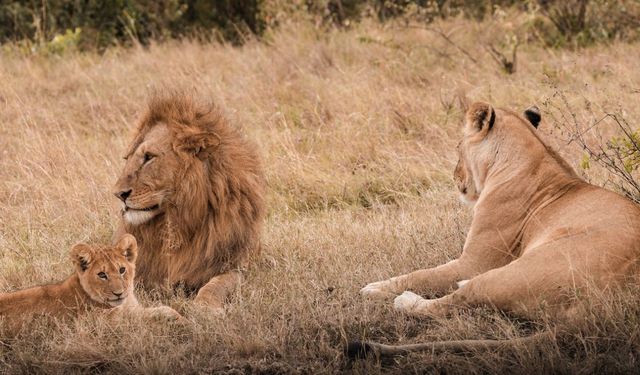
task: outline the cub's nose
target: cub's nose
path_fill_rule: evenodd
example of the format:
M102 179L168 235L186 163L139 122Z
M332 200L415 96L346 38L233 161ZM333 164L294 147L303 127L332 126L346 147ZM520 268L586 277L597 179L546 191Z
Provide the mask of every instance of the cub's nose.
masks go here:
M131 189L127 190L123 190L115 193L113 194L123 202L127 201L126 200L130 195L132 191Z

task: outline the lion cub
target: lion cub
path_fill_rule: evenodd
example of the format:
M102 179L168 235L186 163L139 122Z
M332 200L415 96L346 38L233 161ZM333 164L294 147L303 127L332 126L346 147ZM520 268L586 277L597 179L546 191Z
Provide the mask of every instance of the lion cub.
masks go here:
M0 318L9 324L9 328L17 329L33 315L46 315L59 318L73 317L92 309L103 309L108 311L110 316L126 313L140 314L145 317L163 317L171 319L181 319L180 314L168 306L149 308L140 307L134 293L135 260L137 256L137 241L132 235L124 234L115 246L104 246L81 244L74 245L70 253L76 272L65 280L56 284L38 286L10 293L0 293Z

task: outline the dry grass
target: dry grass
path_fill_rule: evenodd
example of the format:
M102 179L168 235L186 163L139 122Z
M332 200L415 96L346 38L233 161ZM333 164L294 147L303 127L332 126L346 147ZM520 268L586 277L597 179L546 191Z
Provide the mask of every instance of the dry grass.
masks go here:
M600 113L622 110L628 119L640 118L638 98L640 48L623 44L575 52L541 49L529 44L519 47L518 73L507 77L482 47L513 25L496 22L481 24L453 21L438 25L476 60L476 64L438 35L424 30L386 28L366 24L350 31L319 34L303 24L281 30L266 43L251 42L241 48L185 42L154 46L147 50L115 50L103 55L72 55L59 59L2 55L0 66L0 289L5 291L61 279L72 271L66 255L73 242L108 241L115 226L115 198L109 193L123 162L121 158L133 124L151 90L164 87L190 89L212 99L259 144L266 166L270 194L263 255L254 265L224 319L210 317L178 296L166 302L193 318L193 326L141 326L133 320L112 328L95 315L68 326L36 322L10 345L0 347L0 373L140 372L153 373L216 371L235 373L436 372L460 373L637 371L639 314L635 292L604 305L578 334L535 350L517 348L501 353L473 353L465 356L417 354L381 363L374 360L347 364L340 349L348 339L365 338L394 343L467 338L502 338L525 334L537 326L484 310L463 312L447 321L422 321L398 316L389 308L362 301L357 292L365 283L448 261L460 254L470 214L458 203L451 179L461 116L457 92L515 110L537 104L558 119L569 110L555 93L564 91L579 122L587 123ZM581 151L557 140L544 114L541 128L574 166L580 165ZM611 176L592 168L583 174L595 183L604 185ZM144 303L159 303L146 297Z

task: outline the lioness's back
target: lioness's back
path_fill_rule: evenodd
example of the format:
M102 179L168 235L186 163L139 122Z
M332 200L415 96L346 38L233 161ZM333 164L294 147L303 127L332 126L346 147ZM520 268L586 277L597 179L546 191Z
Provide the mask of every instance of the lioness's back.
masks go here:
M563 231L567 236L571 236L582 242L581 247L593 247L602 245L599 237L606 237L606 248L613 247L623 252L640 252L640 207L631 201L618 194L590 184L583 182L578 184L561 197L542 209L533 221L531 231L537 233L536 237L547 237L556 235L554 239L562 236ZM593 238L586 242L586 237ZM613 237L616 241L610 241Z

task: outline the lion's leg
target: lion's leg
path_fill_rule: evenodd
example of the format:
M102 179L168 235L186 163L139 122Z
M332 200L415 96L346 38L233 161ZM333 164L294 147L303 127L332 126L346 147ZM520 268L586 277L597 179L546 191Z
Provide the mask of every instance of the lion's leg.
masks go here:
M411 292L406 292L394 299L394 307L398 310L412 315L436 317L446 316L456 309L465 307L490 306L502 311L507 311L526 318L535 317L544 301L555 309L559 306L562 285L567 285L567 274L560 272L554 272L553 267L530 260L519 259L505 266L481 274L464 283L454 292L441 298L433 299L425 299Z
M406 290L412 290L421 293L427 293L444 294L456 286L458 281L469 279L481 272L482 268L473 265L461 259L457 259L434 268L415 271L411 273L386 280L372 283L364 287L360 292L363 295L371 298L382 299L392 298Z
M465 242L460 258L440 266L433 268L421 270L387 280L370 284L361 290L361 294L376 298L386 298L410 290L423 294L433 293L441 295L456 287L457 282L470 279L482 273L506 265L516 257L513 252L521 226L521 218L516 215L512 217L508 215L500 217L497 224L493 209L480 210L476 209L473 221ZM498 194L494 199L512 200L511 196L502 197Z
M198 291L195 301L198 303L217 310L223 311L225 302L229 295L235 291L242 281L242 276L240 272L236 271L232 271L214 277Z

